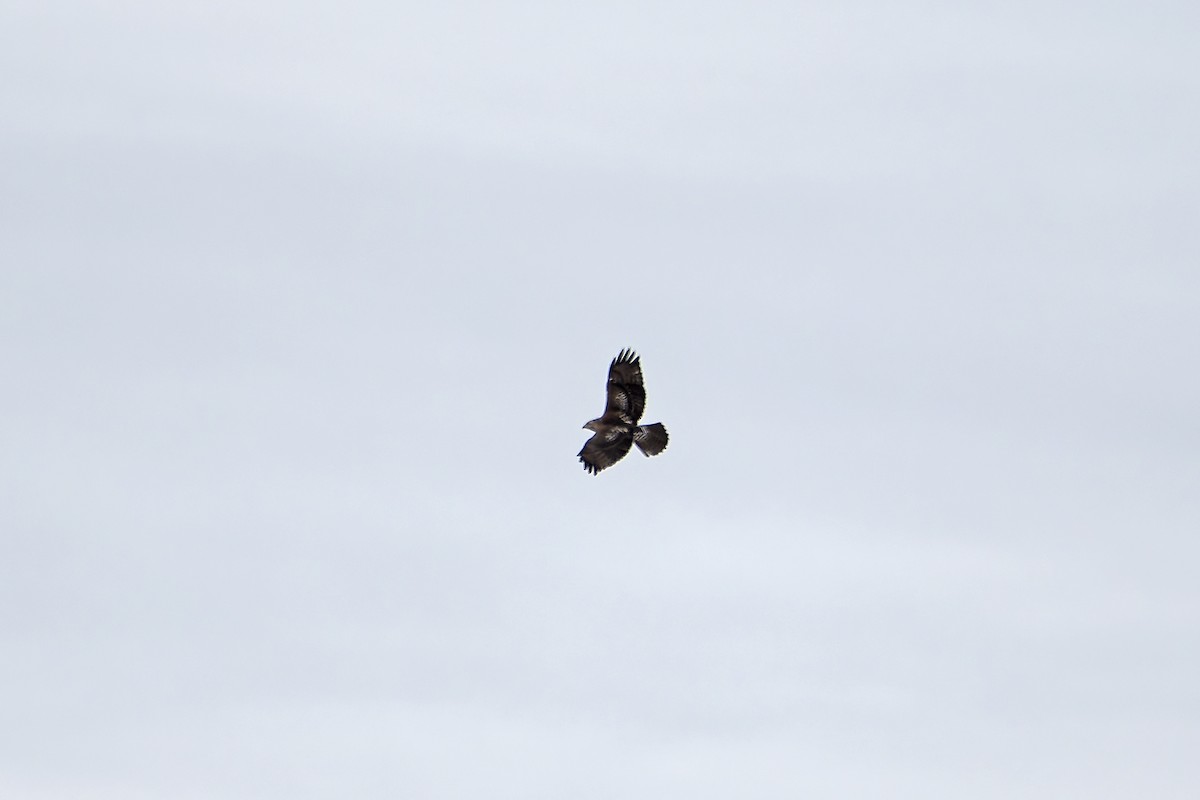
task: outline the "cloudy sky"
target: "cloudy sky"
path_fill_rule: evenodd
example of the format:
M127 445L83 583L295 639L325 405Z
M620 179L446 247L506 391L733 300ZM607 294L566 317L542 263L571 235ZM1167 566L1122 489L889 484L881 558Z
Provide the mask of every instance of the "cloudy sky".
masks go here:
M1194 2L536 2L14 2L0 9L0 386L0 795L25 800L384 798L1194 798L1200 781L1200 108L1200 11ZM602 404L606 365L626 345L643 354L649 417L672 431L669 450L589 477L574 458Z

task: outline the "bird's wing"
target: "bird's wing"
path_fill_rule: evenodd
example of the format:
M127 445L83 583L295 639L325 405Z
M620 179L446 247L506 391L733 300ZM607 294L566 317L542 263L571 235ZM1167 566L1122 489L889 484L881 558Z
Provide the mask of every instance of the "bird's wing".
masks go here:
M633 435L630 430L620 427L603 427L585 443L578 456L587 471L594 474L616 463L628 453L633 443Z
M607 386L607 398L604 419L623 422L627 424L636 424L641 417L645 406L645 392L639 358L631 349L623 349L610 365Z

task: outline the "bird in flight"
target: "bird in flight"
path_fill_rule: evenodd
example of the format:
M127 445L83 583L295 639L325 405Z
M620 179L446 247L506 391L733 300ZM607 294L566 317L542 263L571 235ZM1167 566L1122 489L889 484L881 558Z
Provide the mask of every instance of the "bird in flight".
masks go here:
M643 413L646 398L639 357L627 347L611 362L608 375L606 408L603 415L586 423L583 428L594 432L593 436L586 442L578 456L586 471L595 474L614 464L625 456L635 444L648 457L661 453L668 445L668 433L662 423L643 425L637 424Z

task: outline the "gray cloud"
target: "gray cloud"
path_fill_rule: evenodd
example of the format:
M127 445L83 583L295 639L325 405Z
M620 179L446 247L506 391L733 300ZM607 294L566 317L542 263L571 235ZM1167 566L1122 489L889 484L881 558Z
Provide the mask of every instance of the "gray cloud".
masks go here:
M232 5L162 8L132 2L57 11L32 4L7 10L0 59L5 69L0 307L0 553L0 792L19 797L730 797L1187 797L1196 784L1198 555L1197 301L1195 11L1181 3L1103 8L1060 2L950 10L927 5L642 4ZM573 459L601 405L604 365L625 345L643 353L651 416L671 428L671 448L590 479Z

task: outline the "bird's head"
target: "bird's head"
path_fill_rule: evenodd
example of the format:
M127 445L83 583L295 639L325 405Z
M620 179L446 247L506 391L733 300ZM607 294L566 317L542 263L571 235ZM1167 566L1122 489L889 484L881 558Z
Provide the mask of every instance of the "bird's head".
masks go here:
M582 426L584 430L585 429L597 432L599 431L600 427L601 420L598 418L587 422Z

